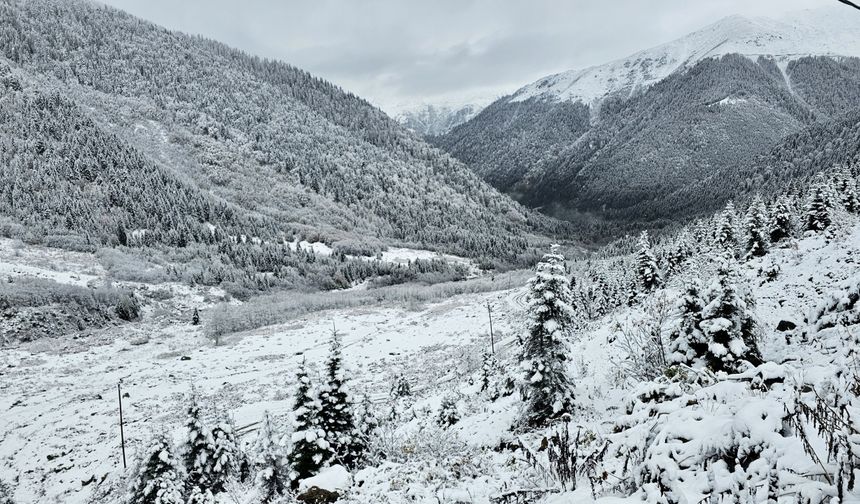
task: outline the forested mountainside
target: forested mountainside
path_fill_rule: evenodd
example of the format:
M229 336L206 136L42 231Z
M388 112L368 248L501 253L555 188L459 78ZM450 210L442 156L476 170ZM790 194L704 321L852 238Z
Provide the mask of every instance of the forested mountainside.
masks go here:
M712 210L750 185L751 168L789 136L836 119L860 105L860 60L854 57L793 53L777 28L750 34L750 27L733 17L683 39L617 62L572 75L560 74L540 81L494 103L469 122L432 141L465 162L486 180L528 205L560 213L571 209L629 222L654 222L660 219L690 217ZM718 35L726 41L716 52L705 43ZM643 74L627 82L623 69ZM821 52L838 49L838 44L822 44ZM742 54L721 52L725 47L737 49ZM808 42L797 51L814 49ZM835 41L847 30L834 32ZM826 41L826 32L815 40Z
M224 234L241 234L262 239L304 237L327 242L348 251L378 252L383 243L404 243L476 257L514 259L540 240L535 234L564 232L557 223L525 209L483 182L456 160L432 148L365 101L287 64L256 58L210 40L172 32L119 11L85 1L0 1L0 53L7 83L3 92L5 142L16 146L5 151L4 177L19 177L18 185L61 190L28 201L27 223L33 233L48 235L82 233L83 239L106 243L107 229L142 230L157 242L178 230L168 221L193 230L185 238L207 237L209 224L223 227ZM140 179L111 180L111 167L152 175L158 182L129 189L125 184ZM54 211L74 207L69 198L82 195L93 214L84 220L63 219ZM61 167L65 150L90 154ZM134 190L149 190L155 197L146 202L133 202ZM52 125L22 129L42 119ZM69 171L79 174L70 186Z

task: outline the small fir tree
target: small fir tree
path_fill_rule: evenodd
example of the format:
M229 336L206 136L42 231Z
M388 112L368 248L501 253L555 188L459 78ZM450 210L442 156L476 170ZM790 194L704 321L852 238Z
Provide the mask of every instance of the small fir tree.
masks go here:
M850 213L856 213L860 212L860 198L858 198L857 187L856 181L852 175L850 169L843 168L838 171L834 181L834 189L835 193L838 197L841 204L846 211Z
M570 411L573 403L572 385L567 374L567 351L565 341L573 325L573 311L571 307L569 286L565 273L564 257L553 247L552 251L544 256L538 265L536 275L529 282L528 323L520 362L525 373L523 394L526 401L524 420L528 425L537 426Z
M0 504L15 504L13 497L13 491L11 487L2 480L0 480Z
M409 382L403 374L398 374L395 378L391 393L392 397L396 398L403 397L411 396L411 387Z
M210 490L216 494L225 491L226 485L231 478L238 473L241 458L239 455L240 449L236 440L232 423L224 419L210 431L213 442L212 462L209 469L210 479Z
M480 391L483 392L490 391L492 386L493 380L497 372L498 363L497 362L494 355L488 351L484 351L482 358L482 362L480 378L480 382L481 386Z
M693 365L706 355L708 345L705 337L701 330L700 325L704 303L701 297L701 288L698 282L694 280L686 285L684 293L677 303L676 307L678 318L677 324L671 332L668 347L668 361L673 364Z
M736 224L737 216L733 202L729 201L723 211L717 219L717 224L715 232L715 239L717 247L722 250L731 252L734 256L738 241L737 239Z
M320 396L321 407L319 415L320 427L325 431L332 460L342 464L347 467L352 467L362 454L356 452L356 445L355 440L356 428L353 413L353 407L349 392L348 382L343 367L340 335L333 330L331 339L330 350L326 368L326 378L327 382Z
M707 366L714 371L735 372L741 370L744 362L756 364L761 362L756 342L752 299L740 292L737 283L737 275L733 261L727 257L720 264L716 276L706 294L706 304L702 311L702 319L699 325L708 345L705 358Z
M822 183L818 183L813 188L808 198L806 206L805 229L807 231L821 232L829 228L832 223L831 218L831 207L829 195L826 186Z
M785 197L780 197L775 201L771 211L769 231L771 243L776 243L791 236L792 226L792 212Z
M189 405L187 410L185 443L182 452L182 456L187 477L186 486L189 491L194 487L205 489L211 488L213 481L212 468L214 461L215 446L211 431L204 426L201 416L201 410L196 392L192 391L189 401Z
M208 489L202 489L198 486L193 486L189 494L186 504L217 504L214 494Z
M258 489L261 504L269 504L277 501L286 492L286 479L287 473L280 446L268 411L266 411L259 431L256 446L256 477L255 482Z
M745 217L745 239L746 258L760 257L766 254L768 249L769 243L767 235L767 219L766 210L760 198L757 197L750 206Z
M460 421L460 415L457 403L457 399L452 393L444 397L440 406L440 409L437 416L437 424L444 428L450 427Z
M657 288L661 287L663 283L662 276L659 270L656 259L651 250L650 243L647 231L643 231L639 237L637 259L637 273L641 286L645 292L649 292Z
M294 430L291 437L291 447L288 457L291 485L296 489L300 480L315 475L329 455L329 445L326 439L325 431L319 426L320 404L312 390L305 362L303 360L297 375L298 388L294 400Z
M147 447L142 458L133 472L127 498L128 504L186 504L183 495L183 476L180 463L175 457L173 447L166 433L161 433L154 436Z

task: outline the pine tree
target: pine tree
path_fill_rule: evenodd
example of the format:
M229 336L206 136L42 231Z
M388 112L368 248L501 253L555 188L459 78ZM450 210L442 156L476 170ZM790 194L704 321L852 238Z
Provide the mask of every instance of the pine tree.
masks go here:
M437 424L444 428L450 427L460 421L460 415L456 398L452 393L443 398L437 418Z
M570 303L570 292L565 273L564 257L553 247L552 251L544 256L538 265L536 275L529 281L528 328L523 345L521 364L525 373L524 380L524 396L527 401L523 420L529 425L536 426L570 411L573 403L572 385L569 380L566 369L567 355L565 340L573 325L573 313Z
M294 400L294 412L295 416L294 431L291 437L291 447L288 459L290 470L290 480L293 487L297 489L299 480L315 475L329 455L329 445L326 440L325 431L321 429L319 423L320 405L313 393L305 362L303 361L297 375L298 388Z
M771 243L776 243L791 236L792 226L792 213L785 197L780 197L775 202L771 211L771 216L769 229L770 239Z
M692 281L686 285L684 293L676 305L678 320L677 326L671 332L668 347L668 362L675 364L693 365L707 353L707 342L699 326L702 318L702 311L704 307L704 302L701 297L700 288L698 281Z
M145 452L133 473L127 497L128 504L186 504L183 495L183 477L180 462L175 458L173 447L166 433L154 435Z
M860 198L858 198L856 181L852 175L850 169L845 168L838 171L834 181L834 190L836 195L838 195L840 202L845 210L850 213L856 213L860 212Z
M192 325L196 325L195 326L200 324L200 316L197 308L195 308L192 315Z
M356 443L358 451L362 455L356 465L361 465L367 462L367 457L372 437L375 435L380 423L372 403L368 394L364 394L362 400L360 413L357 418L357 430Z
M3 480L0 480L0 504L15 504L13 498L13 492L10 486L6 484Z
M737 217L733 202L729 201L717 220L716 235L716 243L717 247L723 250L730 251L734 256L737 245L736 221Z
M699 325L706 340L708 347L705 359L710 370L733 372L741 370L743 360L757 365L761 361L754 332L755 328L753 313L752 299L740 293L737 284L737 273L731 258L726 258L721 263L714 279L705 296L706 304L702 311L702 319Z
M347 379L343 368L340 335L333 330L329 355L326 367L326 376L327 382L320 396L321 407L319 417L320 427L325 431L332 460L342 464L347 467L352 467L356 460L360 458L362 454L356 452L355 438L356 432L355 422Z
M482 362L480 379L481 386L480 391L483 392L490 390L494 376L496 376L498 364L493 354L488 351L484 351L482 358Z
M805 230L818 232L826 230L831 224L831 207L829 195L826 186L822 183L818 183L813 188L808 198L806 207Z
M199 404L196 392L192 391L187 412L186 426L187 434L182 456L187 477L186 485L189 491L195 486L205 489L212 488L212 468L214 460L214 452L215 448L211 431L203 425Z
M398 374L395 378L391 393L392 397L396 398L403 397L411 396L411 387L408 381L403 374Z
M194 486L191 490L188 497L186 504L217 504L214 494L208 489L202 489L198 486Z
M637 266L637 273L640 284L645 292L649 292L663 285L663 281L655 257L651 250L647 231L643 231L640 236L638 243Z
M211 436L213 441L212 462L209 470L210 490L216 494L224 491L227 483L238 472L240 459L239 453L240 449L235 438L233 426L228 420L224 420L212 429Z
M745 217L745 232L746 242L745 246L747 259L754 257L760 257L766 254L769 244L767 234L767 217L765 208L760 198L757 197L750 206Z
M257 486L261 504L269 504L276 501L286 491L286 470L280 446L268 411L266 411L260 427L256 444L256 477L255 482Z
M691 256L690 247L690 233L685 229L678 237L675 246L672 248L667 257L667 274L674 274L680 271L684 263Z

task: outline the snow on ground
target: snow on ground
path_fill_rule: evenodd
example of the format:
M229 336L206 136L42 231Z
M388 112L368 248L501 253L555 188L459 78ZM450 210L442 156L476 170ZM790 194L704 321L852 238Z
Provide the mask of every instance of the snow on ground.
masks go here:
M317 255L326 256L332 255L333 251L329 246L322 242L313 242L293 240L292 242L287 242L287 244L291 250L295 251L299 249L312 252Z
M176 309L148 310L143 321L73 339L65 337L2 350L0 372L0 478L16 483L19 502L85 502L98 483L121 472L117 410L117 383L121 380L129 461L153 429L165 426L178 435L183 420L185 395L193 384L205 398L233 416L238 426L253 426L268 409L279 425L287 425L297 365L303 357L316 364L324 360L333 327L342 335L345 359L355 379L354 391L368 394L383 413L393 408L388 394L395 375L403 374L412 384L415 399L397 432L414 438L420 453L444 453L451 465L439 463L444 459L415 457L389 461L354 475L353 502L486 502L502 488L528 484L534 487L553 484L525 470L510 452L495 450L500 442L515 440L510 430L518 409L517 394L493 402L478 396L473 379L481 364L481 354L488 346L487 302L492 306L498 356L509 373L517 334L523 323L525 289L459 296L413 310L388 306L314 313L281 325L261 328L225 337L222 346L213 347L187 318L187 307L202 303L202 312L214 305L212 293L174 285ZM827 296L837 283L860 272L853 252L860 249L860 228L828 242L822 237L807 238L744 266L745 273L757 285L758 313L765 336L761 346L765 357L796 373L822 359L810 347L787 340L774 330L781 319L795 322L800 329L809 310ZM571 347L577 400L581 407L575 421L598 433L606 433L620 412L628 388L618 379L612 361L620 352L612 340L614 322L637 317L637 308L625 308L579 330ZM455 393L463 418L448 430L440 431L432 421L443 396ZM587 490L553 496L549 502L587 502L592 498ZM758 268L778 264L781 273L768 283L756 274ZM67 256L63 265L74 271L74 255ZM608 504L621 499L604 497L600 501ZM5 248L0 260L10 261Z
M432 383L454 381L479 366L480 349L488 344L486 302L493 306L495 335L507 335L500 345L510 345L520 298L516 291L457 297L416 311L388 307L321 312L284 324L228 336L220 347L214 347L203 337L201 326L191 326L188 310L218 297L216 292L172 284L149 287L169 289L175 297L160 309L145 310L144 321L73 338L62 338L1 350L0 361L0 478L15 482L20 502L84 502L99 480L121 469L116 386L122 380L124 416L129 460L154 429L164 426L178 429L184 414L183 397L194 384L205 397L217 398L218 406L233 415L238 427L258 422L267 408L280 417L289 412L297 363L303 358L319 363L325 356L333 326L342 335L347 361L357 378L357 391L368 391L376 402L386 400L393 375L401 372L413 379L416 392ZM463 359L463 349L468 349L473 359ZM414 367L416 358L427 364ZM71 269L71 260L63 264Z
M78 253L43 247L38 247L26 245L17 240L5 239L0 238L0 275L5 277L28 276L52 280L59 283L80 286L86 286L92 281L105 276L105 270L94 258L91 254Z

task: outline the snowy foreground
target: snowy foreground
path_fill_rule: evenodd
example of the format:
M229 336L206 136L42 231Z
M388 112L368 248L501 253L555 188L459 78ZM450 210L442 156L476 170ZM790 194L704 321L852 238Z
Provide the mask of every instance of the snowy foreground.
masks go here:
M517 394L492 400L479 390L481 354L488 346L487 302L492 306L497 355L503 372L511 372L525 312L524 288L478 295L465 295L417 308L375 307L318 313L283 324L229 336L216 348L190 320L194 306L204 313L222 297L219 291L167 284L147 287L171 290L172 298L146 305L142 322L114 327L75 338L44 339L1 351L0 361L0 479L14 483L17 502L83 502L114 489L102 502L121 502L122 494L116 490L122 472L117 409L117 382L122 382L128 465L154 430L164 426L178 438L182 435L186 395L193 384L207 403L230 414L248 442L265 409L270 411L277 425L289 426L296 368L303 356L310 364L323 362L333 325L341 335L355 395L368 394L384 419L393 408L398 414L379 434L396 455L348 477L328 475L341 485L352 484L344 493L348 503L450 502L489 503L504 493L520 489L551 489L544 501L554 504L593 501L592 484L562 487L540 459L541 432L511 433L520 405ZM762 331L761 351L773 375L785 379L785 392L752 392L735 381L704 387L703 406L714 418L673 416L688 437L718 446L723 433L757 429L757 421L782 410L790 399L789 384L825 375L830 367L833 346L776 331L781 320L796 324L795 335L806 331L806 316L846 280L860 273L855 253L860 247L860 227L830 240L818 235L772 251L767 257L741 265L757 299L757 313ZM614 424L624 412L637 385L621 377L618 364L625 357L616 328L643 318L640 307L624 308L580 330L570 345L577 411L569 428L604 436L610 435ZM63 255L51 250L30 248L15 254L2 253L0 268L3 275L46 275L60 282L98 281L103 272L86 254ZM447 396L455 398L460 421L445 429L437 424L440 405ZM389 393L395 378L402 373L413 387L411 397L392 400ZM780 273L770 282L758 276L762 266L779 266ZM678 293L671 287L650 295L673 303ZM803 459L791 446L777 456L786 461ZM689 498L697 500L698 474L689 480ZM242 495L222 496L224 502L242 502ZM596 497L601 502L624 500L604 494ZM690 450L689 442L677 446L678 450Z

